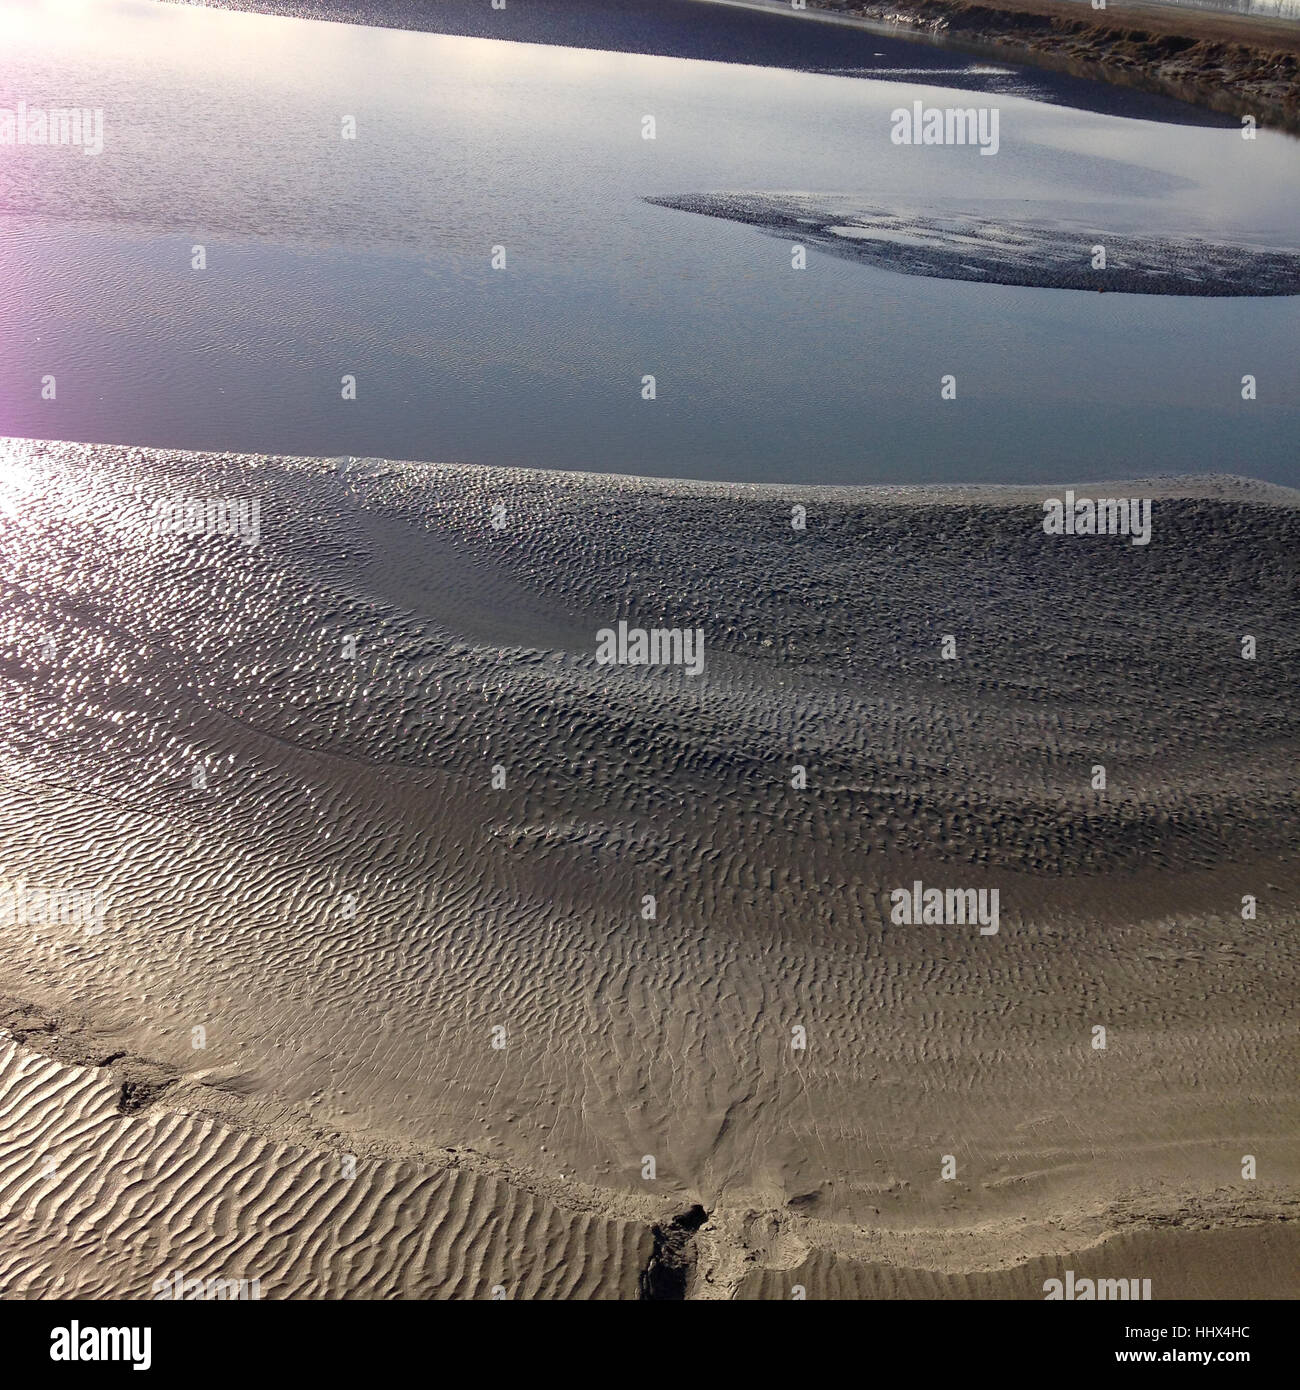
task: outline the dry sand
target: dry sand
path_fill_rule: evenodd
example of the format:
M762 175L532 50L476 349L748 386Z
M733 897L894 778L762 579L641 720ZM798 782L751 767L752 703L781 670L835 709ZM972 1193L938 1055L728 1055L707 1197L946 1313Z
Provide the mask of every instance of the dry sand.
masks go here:
M1053 1274L1152 1278L1154 1296L1295 1297L1299 1292L1296 987L1297 493L1226 476L1080 488L1082 494L1155 497L1152 544L1043 534L1041 501L1061 488L844 489L730 486L462 467L323 462L0 440L0 884L104 890L104 921L0 923L0 1295L144 1296L166 1274L260 1280L263 1296L636 1297L643 1284L696 1297L1032 1297ZM596 665L596 630L619 621L705 630L706 673ZM890 924L888 891L914 882L1000 891L1000 930ZM148 508L161 496L258 498L261 542L153 533Z

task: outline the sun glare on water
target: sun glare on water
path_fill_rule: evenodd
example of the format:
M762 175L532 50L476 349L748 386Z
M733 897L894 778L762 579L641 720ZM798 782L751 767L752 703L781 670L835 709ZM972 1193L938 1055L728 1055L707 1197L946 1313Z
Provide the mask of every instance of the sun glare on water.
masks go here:
M24 495L31 490L31 481L26 469L11 450L0 448L0 516L16 521L21 520L21 506Z

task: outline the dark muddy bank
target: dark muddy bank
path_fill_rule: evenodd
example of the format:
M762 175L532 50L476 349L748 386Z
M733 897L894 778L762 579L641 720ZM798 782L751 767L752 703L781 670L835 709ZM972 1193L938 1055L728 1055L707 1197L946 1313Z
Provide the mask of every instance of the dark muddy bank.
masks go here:
M1111 3L1098 12L1063 0L997 0L997 4L967 0L874 0L866 4L845 0L810 0L811 6L871 22L901 26L966 51L1034 65L1173 98L1233 117L1254 116L1258 123L1300 134L1300 27L1293 22L1147 4Z

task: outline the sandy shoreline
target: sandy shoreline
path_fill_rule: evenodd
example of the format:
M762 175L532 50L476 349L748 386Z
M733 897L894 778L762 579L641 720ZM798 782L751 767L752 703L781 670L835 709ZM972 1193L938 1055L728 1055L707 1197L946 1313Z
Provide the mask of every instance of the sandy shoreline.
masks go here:
M1294 581L1300 534L1295 492L1226 477L1125 484L1154 502L1152 542L1043 535L1041 501L1062 489L751 487L433 465L392 465L3 441L5 651L0 692L0 857L6 882L103 889L105 929L55 922L0 933L0 1025L13 1040L0 1072L0 1295L136 1295L169 1270L262 1280L265 1296L636 1297L671 1217L701 1205L706 1223L682 1239L689 1297L887 1296L1039 1297L1052 1268L1155 1278L1155 1297L1296 1295L1295 889ZM596 629L624 618L701 627L708 641L705 674L597 665ZM891 924L888 893L915 880L1001 891L1000 932ZM175 495L259 499L260 541L152 533L151 500Z

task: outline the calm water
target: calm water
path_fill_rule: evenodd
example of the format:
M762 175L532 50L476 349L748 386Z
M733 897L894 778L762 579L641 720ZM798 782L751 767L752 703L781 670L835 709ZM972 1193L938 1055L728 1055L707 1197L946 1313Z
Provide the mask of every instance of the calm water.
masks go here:
M0 107L78 104L105 109L105 150L0 148L0 433L200 448L452 460L733 479L832 482L1046 479L1229 470L1300 484L1300 299L1206 300L1055 292L909 278L811 253L807 271L792 272L788 245L756 230L646 205L645 195L743 189L849 193L881 204L1087 220L1121 232L1196 233L1290 246L1300 237L1300 142L1266 131L1249 144L1232 127L1164 123L1136 96L1144 120L1069 108L1045 81L928 48L890 45L876 80L367 28L118 0L103 0L73 24L56 7L15 5L0 12ZM1001 151L891 145L889 112L914 100L1000 107ZM1258 376L1259 400L1240 401L1242 374ZM958 401L940 401L940 376L958 377ZM341 115L357 116L358 140L339 139ZM344 373L358 377L358 400L339 398ZM44 374L57 376L57 400L40 399ZM641 139L642 115L655 114L658 139ZM645 373L657 376L658 400L641 399ZM190 269L193 245L206 247L207 270ZM506 246L507 269L490 268L492 246Z

